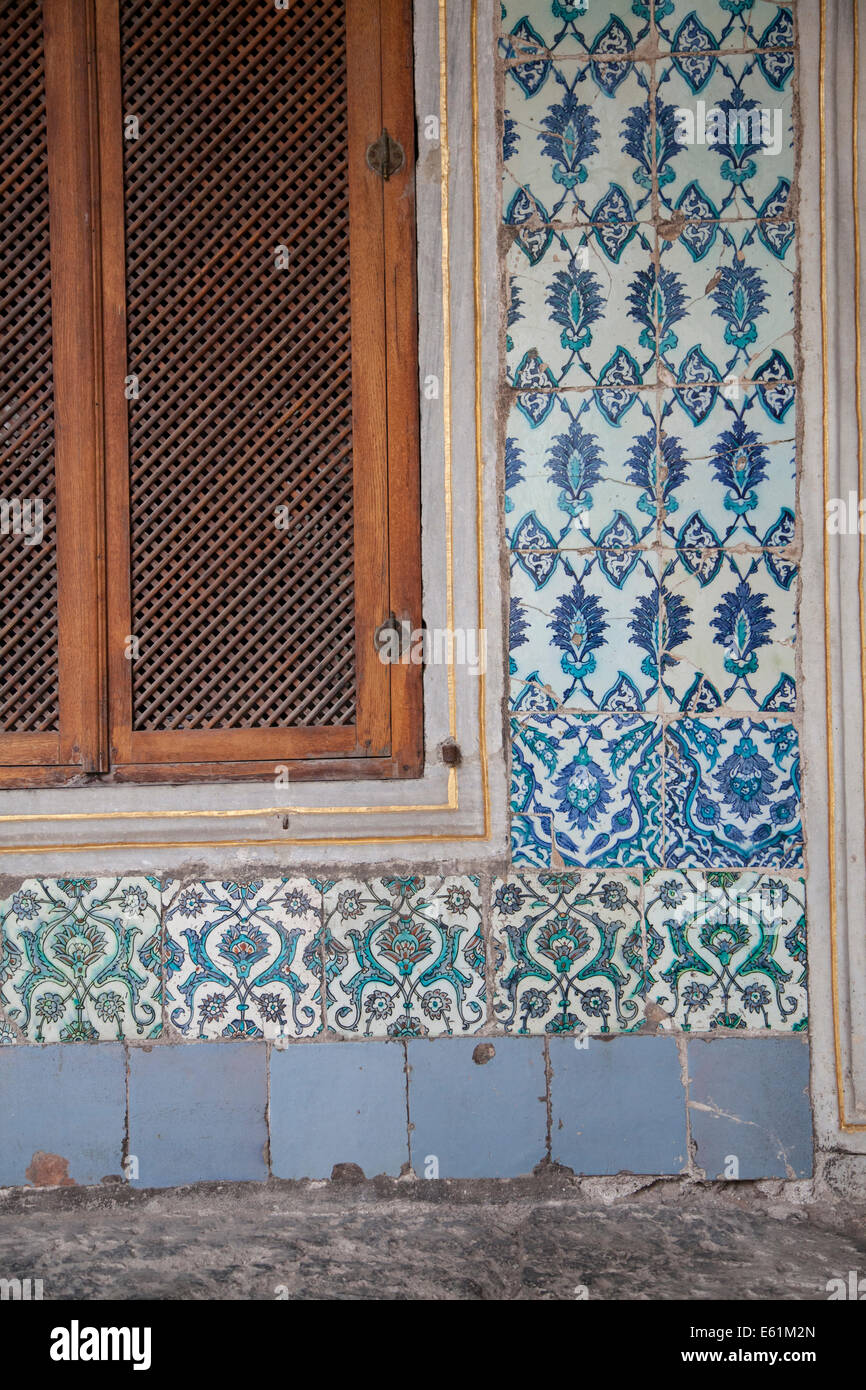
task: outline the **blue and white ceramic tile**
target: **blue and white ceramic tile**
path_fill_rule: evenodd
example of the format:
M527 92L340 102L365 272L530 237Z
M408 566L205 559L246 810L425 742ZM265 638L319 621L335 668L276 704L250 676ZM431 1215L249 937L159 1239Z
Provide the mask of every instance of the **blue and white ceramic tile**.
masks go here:
M794 40L793 6L772 4L772 0L654 0L654 14L661 50L673 51L690 56L690 69L696 81L706 60L701 55L714 50L763 49L783 51L765 54L768 67L781 82L785 69L784 59L792 60L791 50Z
M502 6L501 29L506 41L505 54L511 59L548 50L557 54L592 54L600 66L605 61L616 63L616 59L631 52L649 33L649 0L550 0L507 0Z
M790 712L796 708L795 647L797 587L795 567L777 558L771 567L762 555L703 550L663 554L661 587L664 620L658 625L668 636L660 661L663 709L698 714L719 711L751 713L755 711Z
M650 709L657 701L657 667L654 659L655 634L659 605L657 556L654 552L606 549L584 552L515 553L512 557L511 595L525 621L510 657L511 699L515 713L529 714L553 708L577 711L606 710L618 712ZM547 573L550 560L556 561L555 569Z
M772 362L778 368L778 357L786 364L794 361L794 285L797 263L792 224L756 223L687 224L677 239L660 243L659 345L665 368L677 383L716 383L732 376L754 378Z
M514 549L598 546L632 546L655 540L657 511L655 397L652 393L613 389L607 392L557 393L551 413L534 428L516 403L511 410L505 447L506 525L509 543Z
M470 1033L478 1030L485 1020L485 955L481 927L479 880L473 876L448 877L415 875L377 879L371 883L343 879L324 886L324 946L328 1028L345 1036L404 1038Z
M660 725L637 715L603 716L549 714L512 721L512 812L525 817L550 816L553 834L552 857L563 865L629 867L661 863L661 790Z
M531 264L518 236L508 256L511 294L520 300L509 316L508 367L510 383L520 392L518 403L532 423L540 423L552 409L552 402L534 400L540 388L593 386L610 387L650 385L655 382L656 300L653 244L639 225L609 225L555 234L538 262Z
M160 892L155 882L145 877L31 879L2 903L2 954L0 958L0 1005L25 1038L34 1042L89 1042L155 1038L161 1033L160 946Z
M779 717L756 721L707 715L700 718L681 718L666 727L664 762L665 812L664 861L668 866L802 868L802 833L800 803L800 770L797 731L791 722Z
M640 992L645 976L641 925L640 880L628 875L594 870L577 873L514 874L493 883L491 934L496 956L494 1021L510 1032L525 1034L608 1034L631 1030L642 1021Z
M505 222L510 225L549 223L629 223L650 217L651 179L649 128L650 67L646 64L629 64L615 85L610 80L612 67L569 60L553 65L544 86L527 91L521 66L509 67L506 74L503 205ZM541 230L525 231L521 237L528 256L537 260L547 235Z
M321 894L308 879L262 879L250 882L198 882L175 890L165 904L167 1015L174 1027L190 1039L302 1037L321 1030L321 967L319 949Z
M805 887L802 879L750 872L742 873L657 870L646 876L646 941L649 964L649 998L670 1014L673 1027L687 1031L727 1032L779 1030L800 1031L807 1027L807 969Z
M511 820L511 863L516 866L529 865L540 867L548 866L551 861L551 820L549 816L530 816L512 815Z
M658 85L657 125L658 137L657 173L661 205L694 221L736 217L786 217L794 174L793 93L790 81L780 91L766 78L756 54L713 59L712 71L697 90L677 58L657 66L656 77Z
M794 527L795 505L796 430L794 388L790 388L790 399L781 403L781 419L774 403L771 411L759 390L735 383L732 388L693 387L663 393L661 412L661 469L663 479L664 531L679 547L704 549L729 545L767 546L773 544L790 545Z

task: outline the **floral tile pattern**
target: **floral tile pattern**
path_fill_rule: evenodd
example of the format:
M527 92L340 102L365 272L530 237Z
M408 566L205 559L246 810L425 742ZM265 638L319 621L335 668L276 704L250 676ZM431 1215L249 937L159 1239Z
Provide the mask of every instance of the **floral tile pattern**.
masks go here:
M655 539L658 509L656 491L657 435L655 417L655 393L613 390L555 394L553 408L542 423L534 427L516 403L510 413L505 449L506 473L506 522L508 541L514 550L600 546L630 547Z
M542 866L549 865L551 858L551 817L513 815L511 819L511 864L516 865L529 865Z
M412 876L375 879L372 883L344 880L324 884L323 948L329 1030L344 1036L403 1038L472 1033L484 1024L486 1011L485 956L482 933L479 882L475 876L439 877Z
M761 380L773 353L787 363L793 361L794 293L796 258L793 223L746 222L737 224L687 223L676 240L661 242L659 278L659 350L664 367L676 383L717 383L731 377Z
M793 711L796 707L795 663L796 567L779 556L686 550L665 558L662 573L660 606L665 615L662 626L669 636L659 658L663 704L669 710L703 713L725 708L731 711Z
M312 1035L321 1029L320 892L307 879L270 879L249 882L199 882L176 890L165 903L165 965L167 981L167 1014L173 1026L186 1037L202 1039L229 1038L295 1037Z
M578 874L516 874L494 883L491 928L496 957L494 1020L509 1031L525 1034L613 1033L637 1026L642 1016L638 997L644 979L639 880L632 876L588 871Z
M789 5L768 3L768 0L653 0L655 21L661 48L690 56L691 69L696 75L701 71L702 55L713 50L748 49L781 50L767 55L768 67L781 76L786 58L792 60L791 48L794 42L793 7Z
M546 81L540 85L528 80L523 65L508 67L506 77L507 105L504 118L504 177L503 194L506 224L518 226L534 217L545 223L629 223L650 217L651 165L648 157L650 68L645 64L616 65L566 61L550 64ZM533 253L537 255L543 240L531 239ZM529 247L531 234L526 233L523 242Z
M502 6L501 30L506 39L506 55L512 59L549 51L558 54L592 54L600 66L605 61L615 62L622 55L630 53L649 33L649 0L607 0L603 6L592 0L507 0Z
M665 862L668 866L802 868L803 849L800 804L800 773L797 731L792 723L779 717L757 721L707 716L700 718L683 718L668 725L665 732Z
M659 606L655 553L607 549L588 552L516 553L513 559L512 594L526 625L526 634L512 652L511 684L513 708L533 712L545 706L571 710L640 710L655 703L657 669L647 658L647 641L653 642L652 626Z
M707 60L697 75L689 71L689 63L677 58L657 65L657 123L659 147L657 173L661 205L691 220L784 216L794 177L793 152L792 77L788 67L780 85L765 70L766 62L762 55L751 54Z
M30 879L2 903L2 947L0 951L0 1006L25 1039L34 1042L88 1042L157 1038L161 1031L160 952L160 894L157 882L146 877L54 879Z
M550 714L512 720L512 812L527 817L550 816L553 830L551 853L565 866L653 866L661 863L661 728L656 722L634 715L597 716Z
M646 942L650 969L649 998L670 1013L675 1027L688 1031L801 1030L807 1026L806 917L803 880L755 873L656 871L646 877Z
M741 545L771 548L789 547L794 535L795 507L795 387L779 405L756 387L742 392L736 388L687 388L662 394L660 455L663 474L664 533L683 549Z
M531 424L540 423L553 407L553 401L534 403L533 393L565 386L633 387L655 383L657 297L653 244L638 224L622 223L553 234L545 249L538 256L534 232L531 251L523 242L519 230L508 258L512 308L509 318L508 372L512 386L518 391L518 404Z

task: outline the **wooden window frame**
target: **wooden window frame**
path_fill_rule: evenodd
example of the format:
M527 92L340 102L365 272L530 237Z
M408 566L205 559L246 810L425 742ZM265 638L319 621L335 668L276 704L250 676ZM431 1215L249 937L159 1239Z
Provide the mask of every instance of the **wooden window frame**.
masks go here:
M285 766L289 780L343 780L418 777L423 773L422 667L412 662L383 665L375 649L374 630L391 613L416 629L421 627L420 461L414 171L415 134L411 0L347 0L350 233L354 455L356 724L349 726L273 729L132 731L131 664L123 654L131 623L125 295L123 152L119 0L44 0L55 410L60 717L58 734L0 734L0 787L37 787L84 781L169 783L271 779L277 766ZM405 167L386 182L367 166L366 150L385 128L406 150Z

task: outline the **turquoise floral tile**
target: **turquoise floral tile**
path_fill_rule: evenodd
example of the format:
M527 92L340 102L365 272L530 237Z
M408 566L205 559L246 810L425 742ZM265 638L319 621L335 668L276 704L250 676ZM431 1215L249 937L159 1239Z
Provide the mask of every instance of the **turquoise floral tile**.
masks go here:
M670 1014L673 1027L686 1031L727 1032L780 1030L801 1031L807 1027L807 967L805 885L802 879L751 872L739 873L658 870L647 875L645 886L649 999Z
M554 407L543 394L559 387L601 386L617 388L655 383L656 308L653 243L638 225L609 225L555 234L540 259L532 264L518 237L509 253L510 301L508 344L508 371L511 384L518 392L518 405L531 423L540 423Z
M143 876L126 878L29 879L2 904L2 954L0 958L0 1005L22 1036L32 1042L92 1042L130 1039L151 1040L161 1033L160 961L161 957L160 892L156 882Z
M658 65L656 73L658 150L657 165L661 206L694 221L740 217L786 217L794 174L793 84L788 81L780 91L768 80L756 55L720 57L697 92L674 59Z
M524 1034L610 1034L634 1029L642 1018L640 995L645 976L640 902L641 881L633 876L594 870L578 873L516 873L493 883L491 933L495 962L494 1021L509 1032Z
M505 445L506 529L509 544L514 550L595 546L631 547L655 539L657 526L655 394L612 388L606 391L556 394L551 412L535 427L516 403L511 408Z
M506 41L506 56L516 58L548 51L558 54L592 54L600 65L605 61L616 63L616 59L631 52L649 33L649 0L606 0L602 5L596 0L507 0L501 7L501 31Z
M661 863L661 731L658 723L636 715L591 716L554 714L512 719L512 812L527 817L550 816L552 827L552 856L560 865L634 867Z
M556 709L575 711L609 710L618 712L649 709L657 702L657 667L646 644L654 639L654 626L659 605L657 555L653 552L606 549L586 552L518 552L512 556L511 593L522 621L510 653L511 704L516 713L530 714Z
M550 817L542 816L534 817L514 815L511 818L511 863L516 866L521 865L530 865L542 867L550 865L552 849L551 840L551 824Z
M697 714L724 710L731 713L791 712L796 708L795 647L797 593L797 568L779 556L704 550L663 553L661 583L664 623L659 625L668 636L660 661L663 709Z
M768 67L781 80L794 43L793 6L774 3L768 0L654 0L654 17L658 33L660 50L681 53L694 80L698 81L708 61L704 55L715 50L760 49L782 51L765 54Z
M407 1038L472 1033L482 1026L486 1015L485 955L482 935L479 882L475 876L415 876L379 878L369 883L346 879L324 885L324 949L328 1030L347 1037Z
M793 224L753 223L730 224L688 224L674 241L662 241L660 256L659 346L666 374L670 374L672 384L716 383L729 378L766 380L768 372L778 372L794 360L794 283L797 266Z
M241 882L197 882L174 890L164 903L167 1016L174 1027L189 1039L301 1037L317 1033L321 1027L321 967L319 949L321 894L309 879L276 879Z
M649 130L649 96L651 68L646 64L629 64L615 86L609 82L611 67L567 60L552 66L547 83L527 92L520 67L509 67L506 76L506 99L503 153L503 202L505 223L518 227L528 223L521 234L522 243L537 259L549 235L537 223L629 223L650 217L651 177Z
M682 718L666 725L664 758L665 816L664 862L671 867L740 867L802 868L803 850L800 802L800 771L797 730L789 720L775 716L756 721L708 715L697 718Z
M772 394L736 384L733 392L728 388L698 386L663 393L660 417L660 472L663 478L664 533L681 548L718 548L726 545L789 546L794 538L796 483L796 409L794 384L784 396L778 391Z

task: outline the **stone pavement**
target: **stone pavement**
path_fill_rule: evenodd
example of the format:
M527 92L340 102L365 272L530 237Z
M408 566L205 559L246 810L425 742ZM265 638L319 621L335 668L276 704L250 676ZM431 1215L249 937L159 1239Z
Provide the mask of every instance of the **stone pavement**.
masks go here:
M825 1300L828 1279L866 1276L866 1205L801 1202L799 1186L707 1186L654 1181L635 1193L617 1179L583 1183L555 1174L511 1182L342 1181L327 1183L214 1184L155 1192L119 1188L14 1189L0 1193L0 1278L42 1278L45 1300L82 1299L376 1299L541 1300L581 1298L658 1300L707 1298Z

